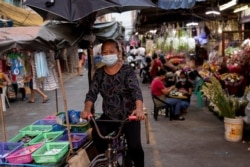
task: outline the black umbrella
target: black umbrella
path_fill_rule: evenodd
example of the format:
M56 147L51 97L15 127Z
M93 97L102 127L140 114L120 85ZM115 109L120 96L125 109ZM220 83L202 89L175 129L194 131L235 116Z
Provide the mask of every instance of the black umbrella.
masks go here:
M111 7L101 10L100 9L97 13L97 17L98 16L109 13L121 13L126 11L135 10L139 10L147 8L151 8L156 7L156 3L155 5L151 0L108 0L106 1L112 2L118 6Z
M81 19L89 15L90 14L97 12L98 17L99 16L107 13L116 12L122 12L132 10L138 10L151 7L155 7L155 4L150 1L152 0L46 0L25 0L27 1L23 4L29 7L35 11L44 18L44 20L48 19L53 20L66 20L71 22L80 20Z
M48 19L53 20L66 20L71 22L79 20L96 11L106 9L106 8L118 6L118 5L108 1L109 0L25 0L27 1L23 4L29 7L35 11L41 16L42 16L44 20Z

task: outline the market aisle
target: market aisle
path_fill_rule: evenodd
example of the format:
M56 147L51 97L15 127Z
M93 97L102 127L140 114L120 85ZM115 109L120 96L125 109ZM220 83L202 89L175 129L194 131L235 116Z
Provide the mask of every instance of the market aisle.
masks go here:
M230 167L237 166L244 167L248 166L250 162L249 155L250 142L249 141L235 143L231 142L227 142L224 138L224 125L223 121L219 119L211 112L210 112L206 106L199 108L195 96L191 97L191 105L188 111L188 114L184 116L187 120L183 121L171 121L167 118L162 116L158 118L158 121L154 121L153 116L150 114L153 109L153 103L150 95L150 91L147 84L142 86L145 104L149 114L151 141L152 141L150 145L144 145L147 159L147 164L153 164L152 166L159 167L223 167L225 166ZM247 135L249 139L250 134L247 134ZM145 166L150 167L150 165Z
M151 112L153 109L153 105L148 86L148 84L143 84L141 87L143 91L144 101L149 115L150 129L150 144L146 144L146 139L144 122L142 122L142 142L145 154L145 167L221 167L225 166L229 167L233 166L244 167L250 163L248 147L250 147L250 143L248 141L245 143L234 143L225 141L224 136L224 129L223 122L206 109L208 107L198 108L195 96L192 100L192 103L185 121L169 121L169 119L164 117L159 117L158 121L154 121ZM46 92L49 96L50 99L48 103L41 103L41 99L37 95L36 103L28 103L21 101L13 102L5 114L7 140L16 135L21 128L32 123L33 122L46 116L54 114L56 111L55 90L51 92ZM82 76L77 76L72 79L65 82L65 89L67 97L67 104L69 109L81 110L83 107L83 103L85 95L88 89L88 82L87 75ZM63 111L63 103L60 89L58 91L59 111ZM101 111L101 98L99 98L95 106L97 111ZM2 140L2 132L0 136Z

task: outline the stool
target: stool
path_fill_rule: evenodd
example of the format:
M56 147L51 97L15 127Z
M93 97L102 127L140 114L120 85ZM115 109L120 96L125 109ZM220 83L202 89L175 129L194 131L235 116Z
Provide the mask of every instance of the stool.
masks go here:
M200 79L200 81L199 79L195 85L195 89L194 87L193 94L194 94L198 97L197 98L198 107L203 107L203 96L201 90L200 90L202 86L204 83L203 79Z

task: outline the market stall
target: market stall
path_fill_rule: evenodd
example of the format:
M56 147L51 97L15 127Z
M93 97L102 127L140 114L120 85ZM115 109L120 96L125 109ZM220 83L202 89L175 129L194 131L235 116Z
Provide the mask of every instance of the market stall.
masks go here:
M59 49L66 48L73 45L77 43L81 40L91 40L93 36L84 35L84 32L80 31L78 26L75 27L75 24L55 22L53 23L49 22L43 27L31 27L8 29L3 29L0 32L0 39L2 39L1 46L1 53L8 55L11 53L12 56L14 51L18 51L18 53L22 53L28 50L32 52L37 50L46 52L49 50L54 50L55 57L61 53ZM46 126L47 122L53 123L52 129L57 131L61 131L64 126L64 135L61 134L65 141L69 141L69 148L66 155L62 157L65 161L73 153L79 152L80 150L76 151L82 147L86 149L92 149L87 140L87 135L82 136L78 133L82 133L82 134L88 130L89 124L73 125L71 121L69 117L68 119L68 114L65 114L65 121L60 125L55 122L55 117L46 118L42 118L40 121L41 125ZM100 42L108 38L120 39L123 37L124 29L119 22L110 22L108 23L101 23L94 26L93 31L95 32L99 42ZM62 74L59 61L56 61L58 67L58 71L63 97L66 97L65 92L63 85ZM68 113L67 104L66 98L63 98L64 104L64 108L65 112ZM61 164L51 162L48 165L60 166ZM28 165L35 166L39 164L30 164L30 160L29 162L24 163ZM109 31L106 33L104 33L99 29L105 29ZM26 125L30 128L37 128L36 126L32 125ZM29 155L24 155L20 157L23 158L23 156L31 156L31 152ZM56 26L60 26L60 31L57 31L58 27ZM12 140L12 142L17 142L20 140ZM93 54L89 56L92 58ZM34 130L28 129L32 132ZM46 119L51 119L49 121ZM45 135L49 135L50 131L49 133ZM34 147L29 147L32 149ZM51 132L52 134L55 132ZM31 146L33 145L27 144ZM6 158L4 161L6 162ZM18 161L14 162L17 163Z
M76 44L80 40L82 39L84 32L82 31L82 27L76 24L57 22L51 21L40 27L23 27L19 28L15 27L11 28L5 28L1 29L1 53L6 54L8 57L8 52L13 52L12 48L18 49L21 53L22 51L37 52L37 51L42 52L47 52L50 50L56 51L60 49L66 48ZM59 60L56 59L61 88L63 96L64 108L65 112L67 112L67 106L65 92L64 88ZM68 148L70 148L70 153L73 149L70 136L69 141L65 147L64 151L68 152ZM33 125L29 125L31 126L29 131L38 131L33 129ZM68 128L68 137L70 135L69 126ZM3 151L9 151L5 148L4 146ZM4 145L9 144L7 143L9 142L1 144ZM60 32L58 29L60 26ZM16 57L21 57L20 55ZM67 121L67 126L69 123ZM31 149L35 150L33 147ZM70 147L66 146L69 145ZM28 55L23 55L26 56ZM68 121L68 116L67 119Z

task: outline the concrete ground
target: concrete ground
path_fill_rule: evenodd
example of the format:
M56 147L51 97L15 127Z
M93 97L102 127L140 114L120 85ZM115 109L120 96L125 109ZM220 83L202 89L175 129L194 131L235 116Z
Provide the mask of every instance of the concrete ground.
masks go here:
M229 142L224 139L224 122L208 110L207 106L199 108L197 104L196 97L192 97L192 101L185 121L171 121L167 118L163 116L159 116L158 121L155 121L151 113L153 109L153 105L148 84L142 84L141 87L143 94L145 106L149 117L150 144L147 144L146 139L144 122L142 122L142 142L145 154L145 167L236 167L245 167L249 166L250 160L250 141L245 139L249 138L249 134L245 133L244 136L243 142ZM61 90L56 91L46 92L49 97L48 103L41 103L42 99L37 95L35 103L29 103L19 100L11 103L11 107L4 113L7 140L15 136L21 128L47 116L57 112L56 97L56 93L58 98L58 112L64 112L64 105ZM84 98L88 88L88 81L86 72L84 76L76 76L66 80L64 83L68 109L82 110ZM101 111L101 105L102 99L98 98L96 104L96 111ZM4 135L1 130L0 138L2 139Z

